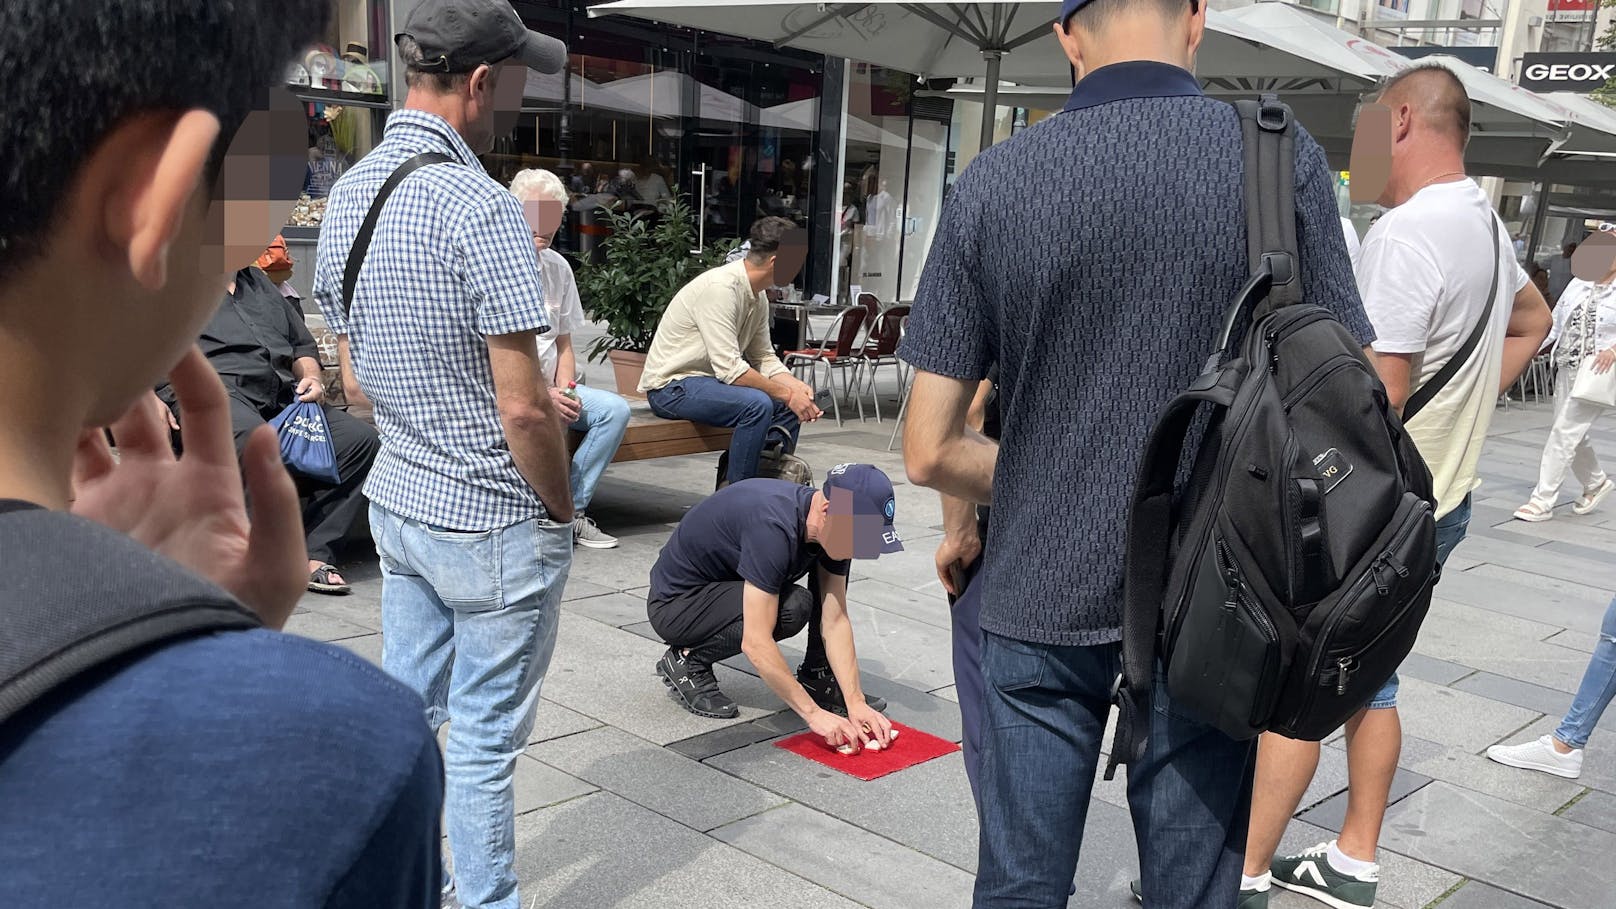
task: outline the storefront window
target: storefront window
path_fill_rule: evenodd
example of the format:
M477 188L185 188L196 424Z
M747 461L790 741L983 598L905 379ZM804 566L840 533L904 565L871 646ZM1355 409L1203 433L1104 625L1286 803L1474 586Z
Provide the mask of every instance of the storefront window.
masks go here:
M335 0L331 23L324 38L291 63L286 76L287 82L296 89L312 93L358 96L361 101L369 99L385 101L388 90L387 74L391 56L392 44L386 21L386 4L380 0Z

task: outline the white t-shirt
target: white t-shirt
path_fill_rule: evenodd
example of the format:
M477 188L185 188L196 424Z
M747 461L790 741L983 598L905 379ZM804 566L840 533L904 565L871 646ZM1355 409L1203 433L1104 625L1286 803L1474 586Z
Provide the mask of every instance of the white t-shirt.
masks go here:
M1343 217L1341 221L1350 258L1355 268L1359 260L1361 251L1361 243L1355 227L1350 219Z
M1365 237L1355 273L1365 308L1378 336L1372 347L1379 353L1411 354L1410 396L1431 380L1463 345L1484 311L1490 293L1496 295L1489 328L1463 367L1407 427L1431 470L1438 499L1437 516L1451 512L1480 483L1475 471L1498 397L1503 345L1515 295L1530 278L1516 261L1510 239L1501 222L1491 257L1487 253L1495 214L1485 193L1470 179L1428 186L1378 220ZM1499 288L1486 286L1498 261Z
M553 383L559 381L563 384L572 380L571 376L559 379L555 374L558 363L555 341L558 336L573 334L587 325L573 272L564 255L548 248L539 253L541 279L550 329L538 336L538 351L544 375Z

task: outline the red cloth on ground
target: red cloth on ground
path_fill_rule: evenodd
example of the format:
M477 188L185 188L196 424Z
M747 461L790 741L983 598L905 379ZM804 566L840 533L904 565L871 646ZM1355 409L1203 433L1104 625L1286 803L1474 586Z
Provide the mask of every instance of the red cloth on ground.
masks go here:
M823 738L809 731L775 742L775 746L863 780L869 781L959 750L960 745L893 721L892 728L900 733L888 748L877 751L865 749L854 755L845 755L826 745Z

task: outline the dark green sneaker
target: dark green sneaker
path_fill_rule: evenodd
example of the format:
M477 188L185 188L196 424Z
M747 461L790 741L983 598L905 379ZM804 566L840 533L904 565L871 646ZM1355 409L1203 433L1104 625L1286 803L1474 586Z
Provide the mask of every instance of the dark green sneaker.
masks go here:
M1294 856L1276 857L1272 863L1272 876L1274 885L1308 896L1337 909L1370 909L1374 906L1378 880L1378 866L1361 877L1346 875L1335 870L1328 860L1329 843L1323 843Z
M1266 889L1262 890L1251 890L1241 889L1235 909L1268 909L1270 891ZM1130 884L1130 890L1134 899L1142 904L1141 884L1139 880L1132 880Z

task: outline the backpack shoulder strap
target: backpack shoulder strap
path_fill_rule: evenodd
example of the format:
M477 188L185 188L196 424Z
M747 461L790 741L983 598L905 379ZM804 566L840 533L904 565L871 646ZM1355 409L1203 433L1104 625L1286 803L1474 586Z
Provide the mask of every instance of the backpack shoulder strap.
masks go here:
M126 537L81 518L40 509L0 512L0 545L8 570L0 573L0 606L5 610L5 632L0 635L0 725L80 674L144 647L195 633L259 627L259 619L225 592Z
M1246 213L1248 257L1252 276L1267 270L1274 277L1266 301L1258 304L1251 317L1256 322L1277 308L1301 302L1300 261L1296 229L1295 196L1295 119L1290 109L1273 94L1264 94L1257 100L1241 100L1233 103L1240 117L1243 157L1243 188Z
M1172 541L1175 482L1184 443L1201 405L1230 408L1245 374L1244 369L1228 367L1207 373L1166 407L1146 441L1130 506L1124 570L1122 670L1111 693L1120 713L1104 779L1112 779L1119 764L1131 764L1143 755L1149 728L1159 625L1169 572Z
M1464 366L1480 343L1491 323L1492 316L1499 293L1498 288L1500 261L1497 250L1499 235L1499 218L1490 212L1493 257L1493 266L1487 301L1481 317L1461 347L1432 379L1418 389L1406 402L1403 409L1402 422L1406 425L1433 400Z
M386 201L402 181L421 166L438 163L451 163L456 160L445 153L427 152L412 157L395 169L381 187L372 203L351 247L345 269L342 290L342 301L345 315L350 313L359 274L379 218Z

